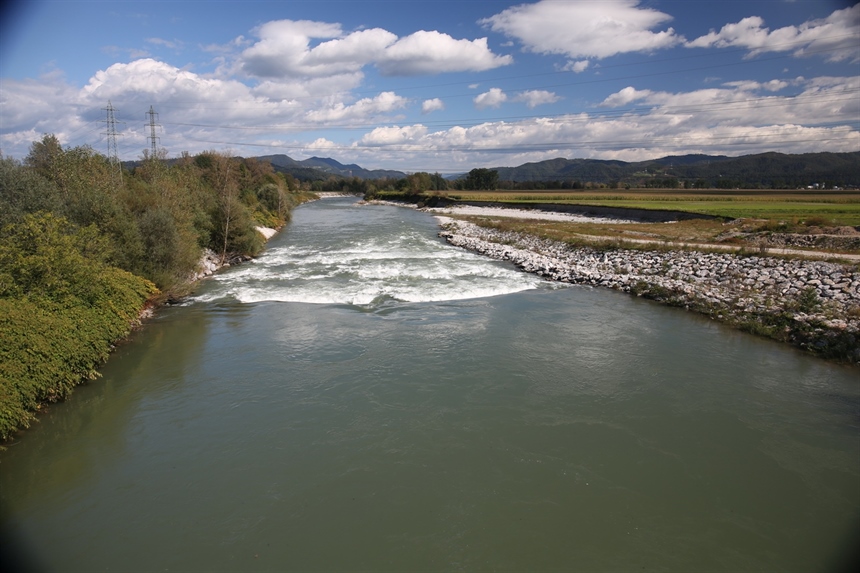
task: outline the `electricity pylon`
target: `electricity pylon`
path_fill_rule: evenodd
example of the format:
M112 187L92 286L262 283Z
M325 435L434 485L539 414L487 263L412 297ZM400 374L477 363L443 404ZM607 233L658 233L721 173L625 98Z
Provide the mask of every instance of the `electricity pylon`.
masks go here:
M156 126L159 124L156 124L155 119L158 114L154 111L153 106L150 106L150 110L146 113L149 117L150 134L149 138L151 142L151 159L157 159L157 140L159 139L156 135Z
M106 123L106 130L108 149L108 159L113 168L112 175L115 185L118 181L122 186L122 168L118 156L117 137L115 113L115 109L109 100L107 107L103 109L107 112Z

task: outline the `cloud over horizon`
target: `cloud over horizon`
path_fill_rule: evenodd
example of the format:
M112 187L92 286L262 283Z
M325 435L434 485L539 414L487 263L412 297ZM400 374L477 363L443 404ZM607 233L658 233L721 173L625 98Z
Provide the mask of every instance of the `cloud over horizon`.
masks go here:
M122 158L136 158L148 145L145 114L152 105L159 114L161 142L170 153L226 147L238 154L329 152L348 162L365 161L370 167L450 170L571 155L596 158L638 159L647 155L691 152L733 154L762 150L860 150L860 79L860 6L824 12L818 5L798 6L793 18L781 17L795 6L758 2L713 6L708 18L680 5L662 4L660 9L642 1L570 2L543 0L496 5L452 5L450 14L428 9L419 17L397 3L388 8L403 19L381 18L348 2L331 22L331 12L312 5L283 11L273 20L271 6L216 6L238 20L248 9L261 11L241 24L223 21L218 33L195 19L182 27L160 26L152 19L126 44L122 34L84 48L86 37L79 37L72 50L75 73L61 51L43 42L16 53L19 59L43 47L48 57L0 81L0 153L19 158L45 133L55 133L64 145L87 144L105 150L105 109L109 100L117 111ZM59 23L50 36L67 33Z

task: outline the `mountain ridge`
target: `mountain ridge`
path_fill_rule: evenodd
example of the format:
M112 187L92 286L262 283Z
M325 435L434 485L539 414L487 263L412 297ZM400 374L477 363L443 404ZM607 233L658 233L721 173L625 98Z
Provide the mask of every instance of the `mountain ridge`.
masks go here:
M487 168L498 172L498 179L503 187L506 182L538 188L567 188L595 184L624 187L661 187L730 188L746 186L774 188L823 187L860 187L860 151L848 152L821 152L798 154L771 152L738 156L696 154L672 155L634 162L615 160L558 157L536 162L529 162L513 167L502 166ZM405 172L386 169L367 169L355 164L344 164L332 158L315 156L304 160L296 160L284 154L275 154L248 158L271 163L276 171L289 174L301 181L325 181L333 177L346 179L377 180L388 179L399 180L408 176ZM466 177L466 172L445 177L453 182ZM137 167L139 160L122 163L127 168Z
M611 160L557 158L513 167L491 168L498 171L500 182L584 182L638 186L672 186L676 183L686 182L692 186L729 188L741 185L755 185L771 187L793 187L817 184L860 186L860 151L839 153L825 152L798 154L786 154L771 152L734 157L697 154L661 157L644 161L630 162Z
M356 164L345 165L332 158L324 158L315 156L304 160L296 160L284 154L258 156L253 158L262 161L269 161L276 170L290 173L299 179L324 179L328 176L333 175L343 177L357 177L361 179L375 179L390 178L399 179L405 177L406 173L394 170L386 170L382 169L368 170ZM301 171L297 174L293 170L315 170L321 173L323 177L307 177L314 174Z
M498 172L500 182L529 183L555 183L564 186L577 182L627 186L667 186L680 185L729 188L741 185L754 185L770 187L791 187L817 185L860 186L860 151L839 153L827 152L788 154L769 152L732 157L723 155L692 154L664 156L642 161L629 162L620 160L611 160L561 157L509 167L503 166L488 168ZM325 179L331 176L365 179L403 179L407 174L401 171L380 169L370 170L355 164L343 164L333 158L313 157L299 161L282 154L254 157L258 160L271 162L276 170L291 173L299 179Z

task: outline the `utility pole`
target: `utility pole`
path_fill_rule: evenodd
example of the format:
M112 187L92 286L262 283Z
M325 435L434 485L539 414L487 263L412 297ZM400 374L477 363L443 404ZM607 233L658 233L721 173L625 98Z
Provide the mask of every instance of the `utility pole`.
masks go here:
M158 114L154 111L153 106L150 106L150 110L146 113L149 117L150 134L149 138L151 142L151 159L157 159L157 140L159 139L156 135L156 129L157 124L155 119Z
M107 112L106 123L106 130L108 149L108 160L113 167L112 176L116 185L118 179L119 185L123 184L122 175L122 168L118 156L116 123L115 114L115 110L109 100L107 107L103 109Z

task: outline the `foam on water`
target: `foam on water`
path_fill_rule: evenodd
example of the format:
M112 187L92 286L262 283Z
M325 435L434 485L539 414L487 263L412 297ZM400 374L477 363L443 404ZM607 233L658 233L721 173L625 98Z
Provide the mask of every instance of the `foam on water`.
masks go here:
M271 301L329 304L373 305L382 300L413 302L447 301L501 295L536 288L545 283L538 278L518 271L509 264L491 260L446 244L436 237L434 227L425 225L411 228L401 220L390 226L360 226L352 230L332 229L327 236L328 240L315 250L302 244L300 211L293 223L298 228L295 234L284 238L289 244L274 245L258 259L216 275L195 299L199 301L234 299L244 303Z

